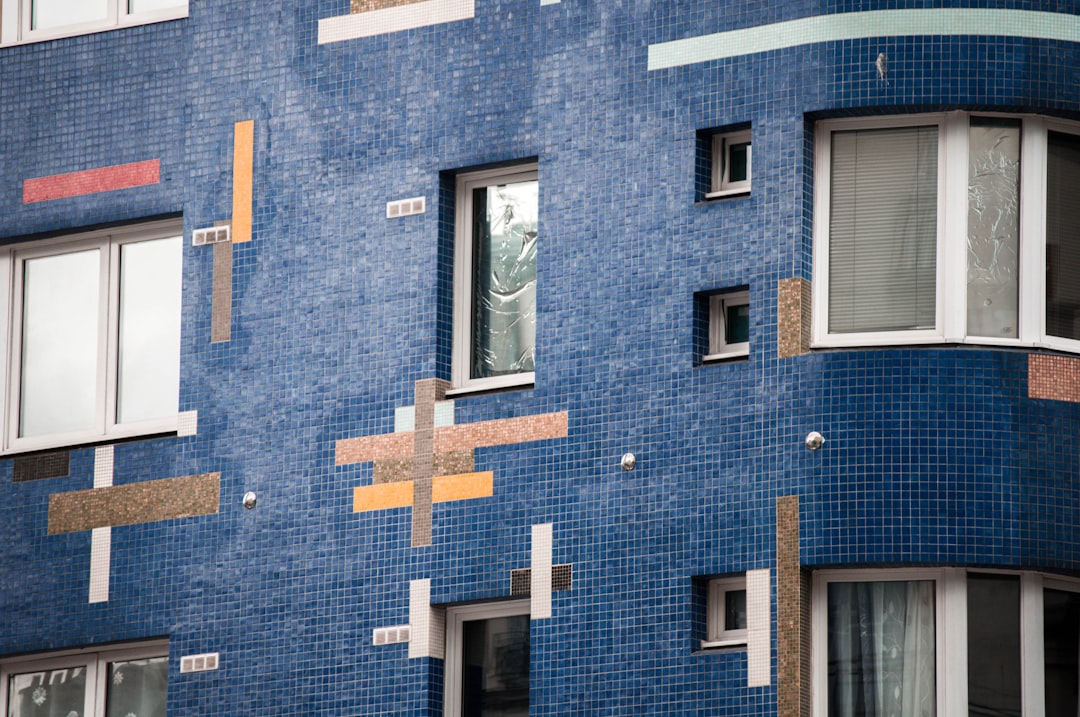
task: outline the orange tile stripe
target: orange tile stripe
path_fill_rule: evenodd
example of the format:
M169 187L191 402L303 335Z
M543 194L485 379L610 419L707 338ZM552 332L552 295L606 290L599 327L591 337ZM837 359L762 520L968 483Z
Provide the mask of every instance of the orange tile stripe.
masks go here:
M434 477L432 481L432 503L487 497L493 496L493 471ZM395 483L370 485L354 488L354 512L362 512L400 507L409 507L413 505L413 481L402 481Z
M253 121L249 120L235 123L234 130L233 175L233 205L231 221L232 242L236 244L251 241L252 219L253 131Z
M565 411L524 417L486 421L436 428L434 432L434 452L441 453L533 441L568 437L568 415ZM343 465L361 462L411 457L413 450L412 432L395 433L339 440L336 445L335 465Z
M1080 402L1080 359L1070 357L1039 354L1028 354L1028 398L1055 400L1073 402Z

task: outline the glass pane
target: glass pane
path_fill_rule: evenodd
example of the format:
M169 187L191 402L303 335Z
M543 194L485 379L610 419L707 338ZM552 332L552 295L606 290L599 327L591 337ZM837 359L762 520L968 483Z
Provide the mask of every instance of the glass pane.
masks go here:
M1080 184L1080 137L1055 132L1048 132L1048 146L1046 195L1046 334L1080 341L1080 194L1075 190Z
M988 715L1021 715L1020 602L1020 577L977 574L969 574L967 582L968 628L968 682L969 716L974 717Z
M1018 338L1018 279L1020 123L1013 120L972 118L969 132L968 249L967 333L974 336Z
M92 429L95 425L97 392L99 383L99 353L100 251L92 250L26 260L23 265L22 350L19 437L29 437Z
M727 344L744 343L749 341L749 306L746 304L730 306L726 304L725 331L725 341Z
M536 317L536 284L538 181L523 182L475 189L473 196L473 229L474 251L473 286L472 379L533 371Z
M1046 715L1080 715L1080 701L1077 696L1080 689L1080 620L1080 594L1048 589L1044 591L1044 661Z
M18 674L10 676L9 685L8 717L84 717L86 698L86 668L81 666L39 672Z
M464 622L463 626L462 695L462 717L527 717L529 713L529 615Z
M750 148L751 146L749 142L730 145L728 159L729 163L728 182L732 183L737 182L745 181L749 178L750 156Z
M936 714L935 604L934 581L889 581L885 582L831 583L828 588L828 714L832 717L932 717Z
M130 14L183 7L185 3L174 0L129 0L128 5L128 13Z
M938 144L937 126L836 132L832 136L831 199L829 238L829 331L833 333L933 329L936 322L937 164Z
M746 590L730 590L725 593L725 630L737 630L746 629Z
M39 30L57 28L89 22L102 21L107 20L109 0L32 0L32 29Z
M138 660L110 663L108 670L108 681L106 687L106 717L166 717L167 683L167 656Z
M117 422L122 423L171 416L177 414L179 377L182 238L176 237L121 245L120 317Z

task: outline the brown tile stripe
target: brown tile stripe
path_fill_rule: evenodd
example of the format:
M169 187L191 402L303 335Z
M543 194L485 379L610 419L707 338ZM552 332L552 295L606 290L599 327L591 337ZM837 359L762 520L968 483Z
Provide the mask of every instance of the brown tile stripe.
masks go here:
M523 442L567 437L568 433L568 414L563 412L506 419L500 419L438 428L434 429L434 449L437 454L483 447L506 445ZM414 452L412 431L339 440L336 445L336 465L406 457Z
M350 9L352 14L362 13L391 7L395 7L412 4L423 1L424 0L350 0Z
M83 531L101 527L128 525L217 513L219 508L220 488L220 473L210 473L54 494L50 496L49 505L48 534L52 535Z
M449 386L448 382L440 379L425 379L416 381L414 393L413 471L412 546L417 547L431 545L432 486L434 455L434 402L445 399L445 393Z
M1028 398L1044 399L1074 402L1080 402L1080 359L1071 357L1036 354L1028 354Z
M211 343L227 342L231 340L232 285L233 253L232 243L228 242L214 243L212 290L211 327Z
M69 451L59 451L25 456L16 456L13 461L13 481L18 482L67 476L69 472Z
M511 569L511 581L510 596L522 596L531 594L531 568ZM563 591L572 589L572 564L551 565L553 591Z
M809 578L800 567L799 540L799 501L797 496L785 496L777 498L776 513L777 588L777 647L778 659L777 714L781 717L810 717Z
M809 353L812 320L811 307L811 283L801 278L796 277L780 280L778 286L778 314L777 319L778 355L781 359Z
M377 460L373 466L373 483L378 484L413 480L413 459L409 458ZM474 457L472 451L457 451L446 453L435 453L433 463L433 476L452 475L470 473L474 471Z

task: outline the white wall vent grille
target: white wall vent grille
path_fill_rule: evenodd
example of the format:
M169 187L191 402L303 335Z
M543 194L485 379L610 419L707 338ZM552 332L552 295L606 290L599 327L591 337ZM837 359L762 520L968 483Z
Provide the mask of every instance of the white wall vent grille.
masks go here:
M388 202L386 206L386 215L387 219L409 216L409 215L425 213L426 209L426 201L425 197L421 196L412 198Z
M180 673L187 673L214 670L218 669L219 663L219 652L194 655L182 656Z
M376 628L373 632L373 645L383 645L399 643L407 643L410 639L410 626L407 624L380 628Z
M193 230L193 246L199 246L209 244L222 243L231 241L230 226L219 226Z

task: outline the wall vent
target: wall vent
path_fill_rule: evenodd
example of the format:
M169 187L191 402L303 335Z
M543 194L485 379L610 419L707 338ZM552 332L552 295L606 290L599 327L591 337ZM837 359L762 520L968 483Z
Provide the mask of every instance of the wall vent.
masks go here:
M214 670L218 669L219 663L219 652L194 655L182 656L180 673L188 673Z
M410 639L410 625L406 624L381 628L376 628L373 632L373 645L383 645L399 643L407 643Z
M529 595L531 591L531 568L511 569L510 596L522 596ZM572 564L551 565L552 573L552 591L562 591L572 589Z
M386 206L386 218L395 218L424 213L426 210L426 202L425 197L421 196L412 198L388 202Z
M193 230L193 246L199 246L209 244L222 243L231 241L230 226L219 226Z

